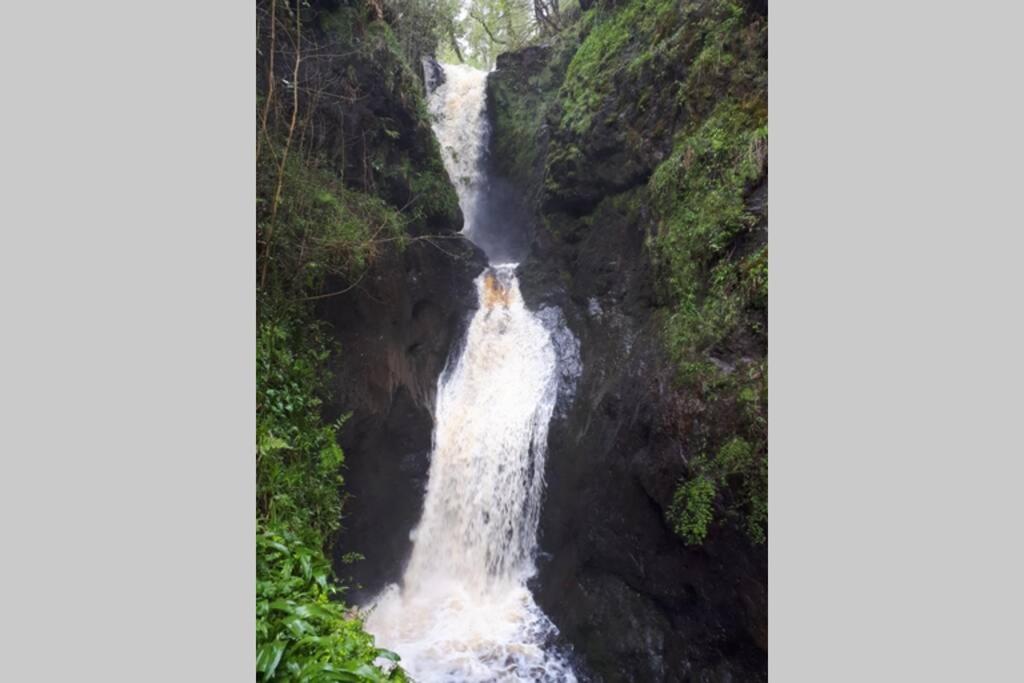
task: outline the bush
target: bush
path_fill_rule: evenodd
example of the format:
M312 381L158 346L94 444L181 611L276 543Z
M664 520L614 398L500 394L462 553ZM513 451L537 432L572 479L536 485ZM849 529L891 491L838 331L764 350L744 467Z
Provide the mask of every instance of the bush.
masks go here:
M713 504L716 494L716 482L705 476L699 475L692 480L682 483L675 492L669 514L674 531L689 544L698 544L704 541L713 518Z
M373 636L363 630L361 621L329 598L344 591L334 580L324 549L342 519L343 452L336 442L337 425L324 425L320 415L323 392L329 381L326 365L330 346L320 325L307 318L302 308L277 308L264 309L257 336L257 673L260 681L405 681L404 672L396 666L377 666L378 657L397 663L398 655L375 647Z
M343 454L335 439L336 425L323 425L320 414L322 400L319 394L329 379L326 366L328 346L320 326L299 318L290 318L280 314L279 318L262 322L259 326L257 340L257 500L260 519L270 524L285 525L299 533L305 542L321 546L339 526L341 517L341 495Z
M257 166L257 227L263 246L259 254L261 288L274 290L275 295L294 298L307 293L318 291L326 275L333 274L355 278L373 261L384 244L403 245L406 238L404 219L399 212L374 195L347 188L341 179L323 165L291 154L282 167L278 167L268 144ZM274 202L279 180L281 184L280 198L275 207Z
M767 511L767 457L744 438L734 437L722 445L713 461L701 455L691 463L691 477L680 482L676 489L668 513L668 519L674 531L689 545L701 544L705 539L715 516L715 503L720 494L727 494L732 504L722 506L728 512L739 515L744 519L743 528L753 543L763 543L766 539Z
M346 615L343 605L329 601L329 596L338 590L331 585L331 569L320 549L305 545L297 535L282 527L260 528L257 534L257 586L256 591L257 681L361 681L371 682L407 680L403 671L395 665L379 666L374 663L381 659L394 663L399 659L395 653L375 647L373 637L365 632L360 621Z

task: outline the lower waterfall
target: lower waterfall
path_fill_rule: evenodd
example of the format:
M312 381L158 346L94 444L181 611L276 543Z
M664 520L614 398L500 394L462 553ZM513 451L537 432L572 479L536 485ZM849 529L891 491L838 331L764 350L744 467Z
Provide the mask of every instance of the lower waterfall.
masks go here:
M391 585L376 601L366 625L382 645L399 653L408 672L421 681L576 680L567 664L543 648L556 632L552 624L535 604L525 581L534 573L534 554L542 493L547 431L559 389L558 355L551 334L543 321L523 306L512 264L491 268L476 279L480 305L470 325L460 358L441 379L437 402L434 447L422 519L414 532L413 552L400 587Z
M431 461L422 517L414 532L412 553L400 585L390 585L373 601L365 624L380 646L399 653L402 665L417 681L576 681L571 665L551 644L558 631L536 604L526 582L535 572L537 533L543 491L548 426L560 396L566 396L579 369L578 344L567 330L557 309L529 310L522 301L514 263L492 264L476 280L478 303L463 344L439 380ZM475 194L481 186L477 161L485 133L483 73L463 67L445 67L447 82L432 94L431 104L443 156L467 217L468 237L486 228L486 216L474 216Z

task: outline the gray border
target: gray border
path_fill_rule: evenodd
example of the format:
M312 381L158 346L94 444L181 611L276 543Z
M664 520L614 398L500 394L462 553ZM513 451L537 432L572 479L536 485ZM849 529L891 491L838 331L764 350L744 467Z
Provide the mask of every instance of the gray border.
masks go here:
M0 275L3 327L0 367L2 559L4 674L5 680L253 681L254 183L254 9L251 3L121 1L101 3L5 3L0 18L0 63L5 64L0 132L3 211ZM770 24L771 268L770 671L775 681L1008 680L1016 671L1014 617L1021 607L1016 424L1021 386L1019 161L1022 156L1018 4L876 3L772 3Z
M252 2L121 2L5 3L0 13L0 56L5 64L0 122L3 207L0 282L4 328L0 368L3 470L0 483L3 674L9 681L242 681L254 679L254 361L255 8Z
M958 3L869 1L850 4L773 2L770 17L770 392L769 673L773 681L980 681L1020 679L1014 621L1022 606L1020 533L1018 413L1021 407L1020 232L1021 89L1020 4L989 2Z

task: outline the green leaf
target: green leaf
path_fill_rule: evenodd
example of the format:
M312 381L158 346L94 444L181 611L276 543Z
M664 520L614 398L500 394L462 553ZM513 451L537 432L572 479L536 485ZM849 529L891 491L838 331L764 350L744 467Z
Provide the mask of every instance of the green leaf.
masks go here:
M257 653L257 672L264 674L264 680L268 681L272 679L286 647L286 643L278 640L275 640L262 646Z
M288 618L283 622L288 631L297 638L301 638L304 634L314 632L315 629L307 622L297 616L293 616Z
M288 613L297 613L300 606L297 606L293 601L287 600L277 600L269 604L269 608Z
M268 433L259 440L258 449L261 455L267 455L280 450L293 448L286 440Z

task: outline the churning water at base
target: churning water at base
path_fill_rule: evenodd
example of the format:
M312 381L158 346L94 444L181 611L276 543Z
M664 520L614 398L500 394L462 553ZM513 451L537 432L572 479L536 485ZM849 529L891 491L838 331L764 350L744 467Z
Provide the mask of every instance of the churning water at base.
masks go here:
M444 681L576 681L571 666L551 647L557 630L536 604L526 582L535 572L536 537L542 496L548 427L559 395L566 396L578 372L578 347L555 308L533 313L523 304L514 263L489 266L476 280L478 304L459 354L439 380L431 463L422 517L413 534L413 551L400 586L390 585L375 599L365 625L381 646L400 653L402 666L416 679L425 683ZM466 166L468 158L479 159L481 128L450 130L483 119L483 75L463 67L446 67L446 84L433 93L430 109L447 113L436 118L435 130L443 145L446 166L455 183L464 209L474 206L478 182L476 165ZM460 171L472 174L466 183L459 182Z

